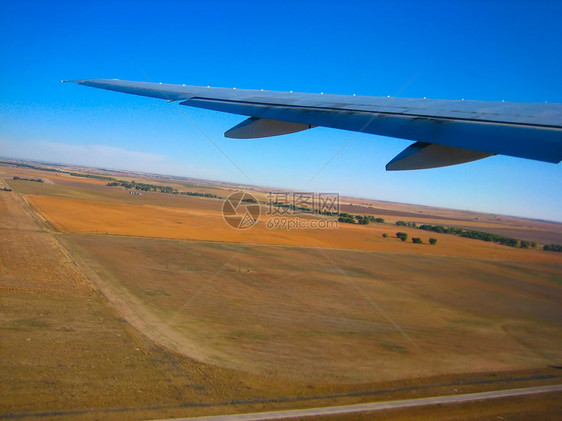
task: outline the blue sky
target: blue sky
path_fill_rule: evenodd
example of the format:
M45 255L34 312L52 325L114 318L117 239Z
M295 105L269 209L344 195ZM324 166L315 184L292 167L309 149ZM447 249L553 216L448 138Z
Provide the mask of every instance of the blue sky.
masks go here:
M223 133L245 117L183 107L189 119L172 103L61 83L60 79L109 78L230 87L364 95L542 102L562 102L560 41L562 37L562 2L482 1L377 2L373 1L185 2L38 2L2 0L0 6L0 155L4 156L112 168L139 170L308 191L327 191L374 199L458 208L562 221L562 166L508 157L496 157L457 166L423 171L386 172L383 166L411 142L397 139L322 128L286 136L257 140L224 139ZM216 143L241 170L243 174L195 127L192 121ZM314 178L310 180L352 137L353 141Z

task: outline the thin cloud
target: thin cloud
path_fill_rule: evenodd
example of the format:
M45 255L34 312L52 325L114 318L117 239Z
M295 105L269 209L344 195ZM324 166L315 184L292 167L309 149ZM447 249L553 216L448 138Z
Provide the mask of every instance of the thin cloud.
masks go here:
M164 155L131 150L117 147L95 144L78 145L44 141L33 141L21 142L0 140L0 155L10 158L33 160L46 162L113 169L129 170L174 175L198 177L213 177L218 175L207 169L197 168L187 163L180 163L172 161Z

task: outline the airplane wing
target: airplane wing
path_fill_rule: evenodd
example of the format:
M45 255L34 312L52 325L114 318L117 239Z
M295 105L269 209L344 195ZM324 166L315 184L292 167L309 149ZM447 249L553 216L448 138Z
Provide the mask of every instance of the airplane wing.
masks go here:
M418 99L283 92L166 84L149 82L137 82L112 79L87 79L70 81L81 85L178 102L183 105L249 116L246 120L225 132L225 136L231 138L257 138L291 133L319 126L362 132L416 141L387 164L386 170L403 170L433 168L467 162L498 154L556 163L562 161L562 104L497 102L461 100Z

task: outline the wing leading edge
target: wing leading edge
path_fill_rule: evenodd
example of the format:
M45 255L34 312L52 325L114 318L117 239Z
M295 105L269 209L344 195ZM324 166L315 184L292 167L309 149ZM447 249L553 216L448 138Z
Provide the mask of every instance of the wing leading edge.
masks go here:
M82 85L179 102L183 105L237 114L251 117L226 132L225 136L235 138L251 138L281 135L320 126L368 133L417 141L387 164L387 170L402 170L431 168L457 164L500 154L554 163L562 161L562 104L525 103L418 99L316 94L221 88L124 81L113 79L87 79L70 81Z

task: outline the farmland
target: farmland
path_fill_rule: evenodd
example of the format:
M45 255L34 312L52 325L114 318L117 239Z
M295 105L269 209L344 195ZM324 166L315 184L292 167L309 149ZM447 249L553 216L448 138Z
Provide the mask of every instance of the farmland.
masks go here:
M388 398L448 392L451 384L468 391L500 387L513 378L508 387L559 382L562 357L562 257L537 249L521 249L433 232L437 244L428 244L429 233L406 227L399 230L424 238L424 244L405 243L394 237L397 219L493 232L525 233L526 237L541 242L562 242L562 227L555 223L345 198L344 211L384 216L385 224L340 224L337 229L268 229L269 215L263 215L252 229L232 230L222 219L222 199L151 192L136 196L119 186L107 186L106 180L5 165L0 166L0 179L13 190L0 192L2 326L1 415L53 412L52 416L111 416L131 418L194 415L280 407L308 406L374 400L370 391L405 388L409 391L382 394ZM146 178L141 181L225 197L240 187L202 182ZM259 201L266 197L265 189L250 189ZM41 184L12 177L44 179ZM543 408L553 408L548 398Z

